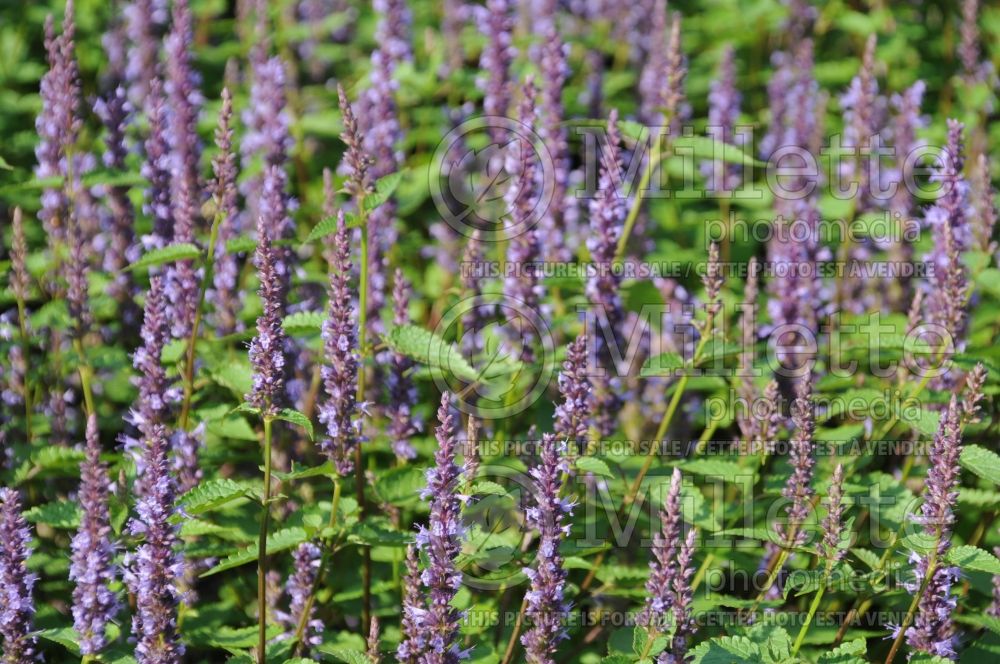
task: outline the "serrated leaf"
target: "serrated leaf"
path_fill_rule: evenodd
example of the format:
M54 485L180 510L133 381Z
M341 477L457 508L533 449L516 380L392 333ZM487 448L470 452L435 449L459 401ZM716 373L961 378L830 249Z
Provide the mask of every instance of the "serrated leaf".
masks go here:
M80 463L84 460L84 453L77 449L53 445L49 445L33 453L31 457L18 468L14 476L14 483L19 484L27 480L42 474L50 474L75 476L78 472Z
M855 640L843 643L831 651L823 654L817 660L819 664L863 664L867 661L861 656L867 655L866 641L863 639L853 639Z
M1000 457L994 452L973 444L963 446L960 456L960 465L974 474L995 484L1000 485Z
M596 457L590 456L579 456L576 460L574 465L578 473L588 473L599 476L611 478L615 477L606 462Z
M347 538L349 542L370 546L380 546L403 547L412 542L412 536L408 533L401 532L393 529L387 520L370 518L366 521L353 524Z
M747 637L741 636L725 636L713 638L700 644L691 651L692 664L758 664L762 661L759 647Z
M24 517L29 522L48 525L55 528L74 529L79 526L81 515L81 509L77 503L68 501L56 501L33 507L24 513Z
M127 270L136 270L184 260L192 260L201 257L202 251L196 245L189 243L176 243L164 247L151 250L145 253L136 261L125 268Z
M203 514L214 510L236 499L246 497L248 491L246 486L226 478L220 478L201 482L180 498L180 504L184 513L191 515Z
M399 506L409 504L419 499L419 495L426 483L426 475L421 469L408 465L385 471L379 474L374 485L375 492L381 499L390 504Z
M507 496L509 495L507 489L495 482L489 481L478 481L472 486L471 493L478 496L488 495Z
M267 541L267 555L292 548L309 539L305 529L296 526L283 529L271 534ZM242 548L231 554L214 567L201 574L202 578L258 560L258 542L254 543Z
M253 372L248 362L241 361L223 362L211 372L211 377L216 383L231 390L235 395L241 398L252 390L253 382Z
M63 646L73 654L78 656L80 652L79 646L80 638L76 631L72 628L68 627L52 628L37 631L38 635L43 638Z
M392 349L425 365L454 374L456 377L469 381L476 381L481 377L454 345L445 341L435 334L421 327L412 325L403 325L392 328L388 334L384 336L384 340Z
M397 188L404 174L404 170L388 174L377 180L375 184L375 191L364 198L364 207L366 212L370 212L387 201Z
M947 555L948 561L967 571L974 571L985 572L996 575L1000 575L1000 561L993 554L974 546L964 545L950 549Z
M314 436L313 423L302 413L293 409L286 408L281 410L275 419L277 419L291 423L305 430L311 441Z
M370 660L364 652L358 650L342 648L336 649L321 649L326 653L331 655L339 661L349 664L370 664Z
M313 334L321 332L325 316L322 312L304 311L296 312L285 317L282 322L283 329L289 334L295 336L300 335Z

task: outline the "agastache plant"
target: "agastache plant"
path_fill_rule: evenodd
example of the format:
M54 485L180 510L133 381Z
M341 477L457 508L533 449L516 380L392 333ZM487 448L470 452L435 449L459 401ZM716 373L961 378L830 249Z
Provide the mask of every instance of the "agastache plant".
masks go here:
M32 593L38 577L27 570L27 562L32 552L31 533L22 513L21 498L16 490L3 486L0 490L0 588L2 592L0 604L0 632L3 648L3 663L8 664L25 664L38 661L37 642L33 626L35 608Z
M482 75L478 82L484 93L483 102L483 113L487 116L506 117L510 109L512 91L511 66L517 52L512 45L513 19L511 10L508 0L487 0L486 6L477 16L480 31L487 36L487 43L482 53L479 64ZM502 146L506 141L506 132L499 126L495 126L490 128L493 143Z
M621 140L617 125L618 113L612 109L608 121L607 144L602 152L601 167L598 188L590 203L590 224L591 234L586 243L596 268L586 284L586 292L597 320L593 332L593 344L597 360L605 374L591 377L595 395L594 420L598 433L607 437L613 431L618 408L617 381L611 377L615 369L612 359L611 344L622 338L621 327L625 315L620 294L620 273L612 268L625 217L625 202L618 189L621 170L619 150Z
M168 141L167 116L166 103L161 82L157 77L150 81L148 96L148 113L149 131L144 147L146 157L141 173L148 184L145 195L144 212L153 219L152 232L142 238L143 245L148 249L163 248L171 242L174 236L172 203L170 150Z
M912 626L902 626L907 644L917 651L952 659L956 658L956 637L952 617L958 601L951 593L951 587L959 579L959 570L945 563L951 544L951 539L956 519L955 512L958 495L961 424L957 398L953 395L950 404L942 414L940 423L931 448L925 488L925 499L919 516L914 517L914 521L923 526L924 534L935 543L929 553L923 555L914 553L911 557L915 572L915 579L908 589L914 594L917 610Z
M570 525L566 523L572 512L572 503L561 496L564 475L570 472L569 465L560 449L564 444L553 434L544 434L541 441L539 463L529 471L536 485L533 494L534 504L526 510L526 523L540 533L535 567L523 569L532 584L526 595L527 606L526 615L533 625L521 638L528 662L535 664L555 664L554 656L559 642L568 637L565 626L570 606L564 595L567 575L559 549L560 541L569 535Z
M404 664L416 664L424 652L425 644L425 634L422 629L422 625L427 613L421 588L421 581L417 548L412 544L407 547L401 613L401 638L396 653L397 660Z
M198 132L198 118L203 101L200 89L200 76L195 70L192 63L191 45L193 41L193 20L188 0L173 0L171 30L164 41L164 49L166 68L165 90L170 106L170 133L172 149L173 194L180 199L189 199L196 216L200 208L200 175L199 164L201 148Z
M284 309L285 285L277 249L273 244L273 228L263 213L257 220L258 241L254 259L260 284L259 292L263 310L257 321L257 333L250 345L249 353L253 374L253 387L246 400L266 417L274 417L286 401L284 392L285 370L284 346L286 337L282 323L282 313Z
M323 622L314 617L314 605L309 600L319 571L321 550L314 542L304 542L297 547L293 555L293 573L288 581L287 590L290 600L288 625L294 628L302 622L307 626L307 632L303 637L307 645L314 648L322 643Z
M586 334L581 334L567 346L565 359L558 377L558 384L561 400L554 410L554 430L559 439L570 444L569 452L584 453L592 420L592 395L590 379L587 368L588 350L587 346L588 340Z
M929 281L924 302L926 320L951 336L947 342L953 351L963 348L967 314L966 310L967 274L961 257L971 244L972 236L969 219L974 214L969 201L969 186L963 175L964 160L963 125L955 120L949 120L947 144L931 177L941 188L941 196L924 212L925 225L930 228L934 242L928 258L933 264L934 270ZM943 380L950 380L946 375Z
M707 135L719 142L742 147L747 137L741 132L736 133L736 125L740 117L742 95L736 86L736 79L734 49L732 45L727 45L723 52L718 71L718 76L711 83L708 97L709 105L708 124L706 128ZM701 170L706 179L709 190L722 194L732 192L740 187L742 176L742 166L729 163L720 158L702 163Z
M511 179L511 185L505 195L508 217L505 227L508 238L507 262L516 269L504 279L503 290L505 300L516 307L510 323L513 328L510 332L520 344L520 360L527 362L534 361L538 340L535 322L520 312L520 308L540 315L544 289L533 266L543 257L538 235L533 226L533 211L538 201L539 168L533 144L523 139L515 139L508 144L505 156L505 168ZM529 129L534 127L536 118L535 99L537 90L530 79L522 88L523 95L518 107L518 121Z
M357 323L350 284L352 265L350 258L350 242L343 212L338 210L338 223L333 252L334 261L331 267L329 312L323 326L325 357L322 373L326 401L320 406L319 420L326 428L327 435L320 444L321 451L330 459L341 476L347 476L354 469L354 449L360 442L362 434L359 406L356 400L359 366Z
M464 529L460 519L461 500L458 494L461 470L457 462L458 444L455 429L455 418L451 410L451 394L445 393L442 397L438 415L439 425L435 432L438 444L434 466L427 471L427 485L421 494L430 504L429 525L419 527L416 539L418 545L428 558L428 564L420 578L427 595L427 608L419 623L424 634L426 654L420 661L454 664L464 657L458 643L460 612L451 605L461 584L462 575L455 563L460 552Z
M222 90L222 105L215 137L218 153L213 160L214 179L212 185L212 197L218 221L212 288L207 291L206 298L214 307L216 333L224 335L240 331L241 325L238 315L241 304L241 294L238 288L239 268L237 257L226 249L226 243L237 235L239 218L236 157L233 148L233 129L231 125L233 116L232 96L227 87Z
M86 430L85 459L81 464L81 484L77 499L82 509L80 525L71 543L72 557L69 577L75 584L73 592L73 608L74 628L80 637L80 650L83 655L93 655L104 649L108 642L105 628L115 619L120 607L117 597L109 585L116 579L115 548L112 541L109 508L109 479L106 465L100 459L101 450L96 416L92 414L88 417Z

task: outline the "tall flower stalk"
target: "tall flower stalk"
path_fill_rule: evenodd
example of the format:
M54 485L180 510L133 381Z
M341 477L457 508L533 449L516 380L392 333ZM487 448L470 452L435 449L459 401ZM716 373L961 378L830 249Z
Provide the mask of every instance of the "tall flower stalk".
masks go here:
M570 526L566 521L572 513L572 502L560 496L564 475L569 473L569 464L559 450L562 444L554 434L544 434L541 442L540 463L529 471L535 483L534 505L526 511L526 522L540 533L536 567L523 570L531 582L531 588L526 595L526 613L533 627L520 638L525 649L527 660L533 664L554 664L558 642L568 637L564 624L570 607L564 596L567 575L559 549L560 540L569 536Z
M451 411L451 394L445 393L442 397L438 415L439 425L435 432L438 443L434 466L427 471L427 485L421 496L430 502L430 517L427 527L421 526L416 537L417 544L427 555L429 562L421 577L422 583L427 592L427 609L420 622L426 641L426 654L421 661L449 664L455 664L462 658L458 641L460 612L451 605L461 584L462 575L456 565L464 530L460 520L461 502L458 492L462 468L456 463L459 449L455 426L455 417Z
M86 431L85 458L81 465L81 483L78 498L82 511L81 523L71 543L72 555L69 579L74 582L72 611L75 629L80 638L80 651L86 657L95 655L107 645L106 626L115 619L119 606L118 600L109 586L116 578L114 562L115 551L111 538L110 516L108 507L109 481L106 465L99 460L101 451L96 416L92 414L88 417Z
M257 334L251 343L249 354L253 372L253 387L246 400L260 412L263 422L263 455L264 469L261 520L258 544L258 591L259 625L258 662L265 662L267 601L267 540L271 506L272 424L285 400L284 387L284 359L285 334L282 324L285 290L280 270L282 265L272 241L273 223L262 213L258 218L258 237L255 261L258 272L263 310L257 321Z
M27 664L38 660L37 640L33 633L33 620L35 609L32 592L38 577L27 570L27 561L31 554L31 533L22 514L20 495L12 488L2 487L0 491L0 587L3 593L0 605L0 633L3 643L3 664Z

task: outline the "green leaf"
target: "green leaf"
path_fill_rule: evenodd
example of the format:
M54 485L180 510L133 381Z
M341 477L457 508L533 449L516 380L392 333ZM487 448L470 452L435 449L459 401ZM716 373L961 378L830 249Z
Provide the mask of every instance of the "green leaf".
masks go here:
M160 248L151 250L142 255L138 260L125 268L127 270L135 270L183 260L191 260L201 257L202 251L192 243L176 243Z
M53 445L49 445L37 451L16 470L14 477L14 484L20 484L29 479L42 475L55 475L76 476L79 470L79 466L84 458L84 453L77 449Z
M321 220L310 232L306 239L305 243L307 244L316 240L336 233L339 225L339 217L335 215ZM358 217L351 213L344 213L345 224L345 228L350 229L359 227L360 223Z
M335 649L325 650L322 651L331 655L339 661L351 664L370 664L371 661L365 653L358 650L350 649Z
M978 476L1000 486L1000 457L994 452L973 444L963 446L960 456L960 462L961 466Z
M792 642L790 636L784 628L775 624L759 623L750 628L746 635L758 646L761 657L761 661L767 664L779 664L790 659Z
M24 513L24 517L29 522L48 525L54 528L69 529L75 529L80 525L81 509L77 503L68 501L55 501L31 508Z
M506 497L510 494L504 487L497 483L492 481L478 481L472 486L471 493L476 496L493 495Z
M420 492L426 484L426 476L422 470L410 465L390 469L379 474L376 479L374 486L375 493L386 503L399 506L409 504L418 500Z
M442 371L447 371L462 379L469 381L479 380L480 376L453 344L448 343L435 334L421 327L412 325L394 326L384 338L385 342L394 350L421 363Z
M249 362L238 360L222 363L212 371L211 376L216 383L232 391L237 397L242 398L252 390L253 384L253 372Z
M348 541L359 544L370 546L377 546L404 547L413 541L411 534L392 529L390 522L386 519L369 518L365 521L353 524L348 535Z
M644 363L640 371L640 377L661 376L673 376L677 369L684 368L684 362L680 355L670 352L666 352L650 358Z
M728 163L756 166L764 166L764 163L759 161L736 146L722 142L706 136L680 136L671 139L671 144L676 155L686 158L693 157L698 160L717 160Z
M299 336L318 333L321 332L325 316L322 312L302 311L287 315L282 322L282 326L286 333L295 336Z
M866 641L863 639L855 639L851 641L843 643L839 646L831 651L823 654L816 660L820 664L865 664L866 661L863 656L867 654Z
M313 424L304 414L296 410L287 408L281 410L276 419L288 422L300 427L305 430L311 441L314 437Z
M375 182L375 192L365 197L364 202L364 207L366 212L370 212L387 201L397 188L404 174L404 171L398 171L384 176Z
M916 409L903 409L901 412L901 419L922 434L929 436L935 435L939 427L940 418L940 414L925 407L921 407ZM916 410L916 413L911 413L912 410Z
M80 638L76 631L70 627L64 627L60 628L52 628L39 630L38 635L47 640L61 645L75 655L80 655L79 643Z
M219 478L211 480L203 481L183 495L180 499L180 504L183 512L190 515L203 514L212 511L237 499L247 497L249 489L244 485L227 478Z
M950 549L947 555L949 561L967 571L973 571L986 572L995 575L1000 575L1000 561L992 554L974 546L964 545Z
M336 472L332 462L328 461L316 466L305 466L293 461L291 470L286 473L278 471L274 471L274 475L282 481L288 481L323 476L336 476Z
M747 637L739 636L725 636L713 638L696 646L691 652L692 664L759 664L762 660L759 647Z
M293 548L309 538L304 528L295 526L283 529L271 534L267 539L267 555ZM232 568L238 567L258 559L258 542L254 543L238 550L227 557L215 566L203 573L201 577L207 577Z
M742 486L752 485L752 480L754 476L754 470L745 468L734 462L711 458L700 458L680 463L678 467L684 472L708 477L714 480L722 480L726 483L736 484Z
M576 470L580 473L590 473L594 475L611 478L615 477L606 462L596 457L590 456L581 456L576 459L575 464Z

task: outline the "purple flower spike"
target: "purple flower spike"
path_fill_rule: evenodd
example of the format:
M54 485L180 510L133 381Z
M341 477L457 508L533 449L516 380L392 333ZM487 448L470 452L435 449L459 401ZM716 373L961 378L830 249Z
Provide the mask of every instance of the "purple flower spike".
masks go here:
M20 497L14 489L0 487L0 584L3 600L0 604L0 634L3 638L3 663L8 664L26 664L37 661L37 641L33 634L33 618L35 611L32 592L37 576L28 572L26 565L31 553L31 533L22 513Z
M387 378L388 382L390 421L388 431L396 457L401 461L416 458L416 452L410 441L413 435L421 430L420 422L414 416L412 410L417 402L417 392L409 373L413 366L413 361L401 353L393 352L391 359L391 369ZM394 305L393 325L402 326L410 323L408 311L410 288L403 275L401 270L397 268L395 275L393 295Z
M681 47L681 15L675 11L671 17L668 40L663 42L666 29L666 3L657 2L653 11L651 38L653 42L650 54L640 76L639 90L641 101L640 116L643 122L653 126L662 126L668 121L671 136L678 136L682 122L686 117L684 82L687 72L685 59Z
M160 46L160 36L169 18L168 3L164 0L132 0L121 9L125 19L125 29L128 39L128 54L125 72L125 77L128 84L128 96L133 105L138 109L146 108L147 96L150 92L151 81L157 68Z
M814 417L814 408L811 391L811 378L804 375L796 385L796 397L792 404L791 412L795 430L790 441L789 461L792 467L792 474L782 490L782 496L790 502L786 510L788 523L777 530L789 545L800 546L806 541L806 534L802 529L810 510L813 491L811 484L815 462L813 436L815 424Z
M261 156L265 165L284 166L287 162L289 153L295 145L290 133L290 118L287 110L286 95L286 65L280 57L273 57L258 63L254 62L250 96L250 104L243 114L244 123L247 127L247 132L240 144L244 160L244 168L255 156Z
M421 626L427 614L425 598L422 593L418 556L416 547L411 545L407 547L406 566L406 573L404 581L402 606L401 627L402 636L396 652L396 659L403 664L417 664L424 651L425 638Z
M325 361L321 372L327 399L319 408L319 421L326 426L327 437L320 443L321 450L333 463L341 477L350 474L354 467L354 448L361 442L362 424L356 399L359 365L357 342L358 333L350 281L352 268L350 257L350 241L342 210L338 210L338 227L334 242L334 262L331 267L330 310L322 331L325 348Z
M842 560L846 553L840 544L844 528L843 515L845 507L843 503L843 491L844 469L842 464L838 464L832 477L827 500L827 514L822 523L823 538L820 546L823 557L831 569Z
M587 339L585 334L581 334L568 345L563 367L558 377L558 384L562 401L554 410L554 431L560 439L571 443L571 449L575 448L578 453L584 453L592 417L591 385L587 370Z
M227 87L222 90L222 106L215 138L219 153L213 161L214 178L213 187L213 199L217 215L221 216L218 228L213 275L213 286L205 296L214 307L216 332L221 336L237 332L241 326L238 314L242 306L241 293L238 287L239 265L236 256L226 251L226 243L235 237L238 230L239 210L238 205L236 156L233 150L233 129L231 125L233 112L232 96Z
M741 95L736 85L736 77L733 45L727 45L722 55L717 78L710 83L708 124L706 129L707 135L717 141L742 147L745 143L746 136L742 133L736 134L735 128L740 116ZM742 167L737 164L727 163L720 159L701 163L701 170L706 179L709 190L721 194L732 192L740 187L742 176Z
M395 63L412 60L413 56L410 40L412 17L405 0L373 0L373 7L379 16L379 20L376 30L375 42L380 45L380 49Z
M145 300L144 318L140 333L143 344L134 352L133 365L138 376L138 396L135 406L130 414L130 422L136 426L140 434L139 439L125 438L125 445L134 455L140 472L143 464L142 441L153 435L157 427L165 422L172 396L169 390L169 382L160 358L169 335L166 317L162 277L153 276L150 281L150 287Z
M149 184L145 197L145 213L153 218L152 234L143 238L143 244L148 248L161 248L167 246L172 240L174 235L171 186L171 168L169 146L167 135L167 113L162 85L159 79L154 78L150 83L148 97L149 134L145 142L146 159L140 172Z
M460 518L461 502L458 492L461 475L461 469L456 460L459 449L455 428L455 417L450 409L451 394L445 393L442 397L438 415L440 424L435 433L438 443L434 467L427 470L427 485L422 494L423 499L430 502L429 525L420 527L416 539L418 545L427 555L430 562L420 578L428 596L428 609L420 624L426 640L426 654L420 661L454 664L463 657L458 641L460 612L450 605L461 585L462 575L456 566L456 560L461 551L461 542L464 532Z
M288 582L287 590L290 597L289 626L295 630L299 624L306 609L309 598L312 594L320 563L321 551L318 545L311 542L304 542L298 546L293 555L294 565L293 573ZM309 614L306 620L306 631L303 637L307 645L314 648L322 643L322 632L324 627L322 621L314 617L315 605L309 607Z
M184 650L177 633L177 609L179 601L178 585L184 573L184 561L176 549L178 544L177 526L171 523L176 486L169 469L167 436L164 426L156 423L144 440L142 469L138 479L136 513L128 526L133 535L140 535L144 538L137 550L128 554L125 560L125 580L136 599L132 630L137 641L135 655L140 664L174 664L182 661Z
M480 32L487 36L487 43L483 50L479 64L484 76L478 83L484 92L483 111L486 116L506 117L511 103L511 75L510 70L516 51L512 45L512 35L514 20L508 0L487 0L485 8L477 15ZM494 127L491 131L494 144L503 145L506 141L506 132L500 127Z
M167 76L165 86L170 108L170 132L173 155L174 195L189 199L195 216L200 208L199 162L201 147L198 132L198 118L203 101L200 89L200 77L192 65L191 46L193 42L193 19L187 0L173 0L172 29L164 41L164 46Z
M963 175L964 159L963 124L955 120L948 120L948 141L931 178L940 185L942 194L925 212L925 224L930 227L933 239L933 248L928 258L933 262L934 270L925 299L926 320L949 333L954 350L959 350L964 346L967 312L965 306L968 277L961 257L973 241L970 220L975 214L969 200L969 185ZM954 376L944 376L946 384Z
M128 195L128 187L110 186L105 189L105 197L110 213L110 242L103 261L104 270L116 275L116 285L121 296L131 295L132 283L131 277L121 271L135 258L133 247L135 241L134 232L134 209ZM124 171L129 150L125 140L132 109L123 87L117 86L95 104L95 112L100 118L106 130L105 139L104 165L115 170Z
M253 373L253 388L246 400L266 416L274 416L286 402L284 384L285 364L284 349L286 337L282 324L284 307L285 285L281 272L282 266L278 257L278 251L273 245L272 231L265 216L261 214L258 219L258 237L255 259L260 285L259 294L262 302L263 310L257 321L257 334L251 343L249 352Z
M644 624L656 628L662 627L673 604L673 579L678 571L674 561L679 547L682 527L682 518L680 497L682 482L681 470L675 468L660 516L661 526L660 531L654 535L650 565L650 575L646 585L647 594L644 608L640 619Z
M506 263L516 267L516 271L504 278L503 291L506 300L522 304L525 309L541 315L544 291L533 265L543 258L537 232L532 226L532 216L537 199L539 177L534 148L528 141L514 140L509 144L505 157L505 167L511 178L511 185L504 197L509 218L505 231L509 239ZM538 341L534 323L518 316L509 322L520 346L520 360L532 363L535 355L535 346ZM530 79L524 86L522 99L519 105L518 116L521 125L530 129L536 125L535 97L538 91Z
M98 436L96 415L91 414L87 420L85 458L81 466L81 484L77 500L82 510L81 524L71 543L72 559L69 578L76 583L73 592L73 607L74 627L80 638L80 650L83 655L95 655L107 645L106 627L115 617L119 609L119 602L109 586L115 579L114 546L110 539L111 531L108 507L109 483L107 467L100 459L101 448Z
M566 80L571 73L567 61L569 48L560 37L552 16L552 21L543 36L540 67L542 84L539 99L539 120L536 132L549 153L553 170L553 187L551 200L539 224L542 235L540 239L544 255L548 260L561 261L570 260L570 250L567 246L567 233L564 219L566 210L571 166L567 129L562 124L565 118L562 97ZM554 15L555 2L550 5Z
M609 436L614 429L619 400L616 392L618 380L607 377L614 373L613 359L609 339L620 340L624 311L619 291L621 282L620 273L612 269L625 217L625 201L618 189L621 172L620 146L621 141L617 125L618 115L616 110L611 110L608 123L607 146L603 152L598 187L590 204L590 237L586 240L592 262L598 267L586 283L586 294L598 317L595 327L596 358L605 372L605 376L593 378L595 396L594 417L598 432L604 436Z
M915 580L908 589L917 593L928 575L932 557L935 563L928 584L920 598L914 624L905 632L907 643L915 650L950 659L956 659L955 645L957 641L952 617L957 605L957 599L951 595L951 587L959 578L958 568L945 565L945 559L950 548L958 495L961 428L960 409L955 395L943 414L931 448L925 488L925 499L916 522L923 526L924 534L936 542L937 546L933 555L912 554L911 562L915 561Z
M526 511L526 523L538 531L540 535L536 567L523 569L531 582L531 588L526 595L527 605L526 614L533 626L520 638L526 652L527 661L533 664L553 664L558 642L568 637L564 624L570 607L564 596L567 575L559 549L559 542L569 535L570 526L564 522L572 515L572 503L560 496L563 475L569 472L569 464L560 454L560 443L554 434L544 434L541 442L540 463L529 472L536 484L533 494L534 505Z

